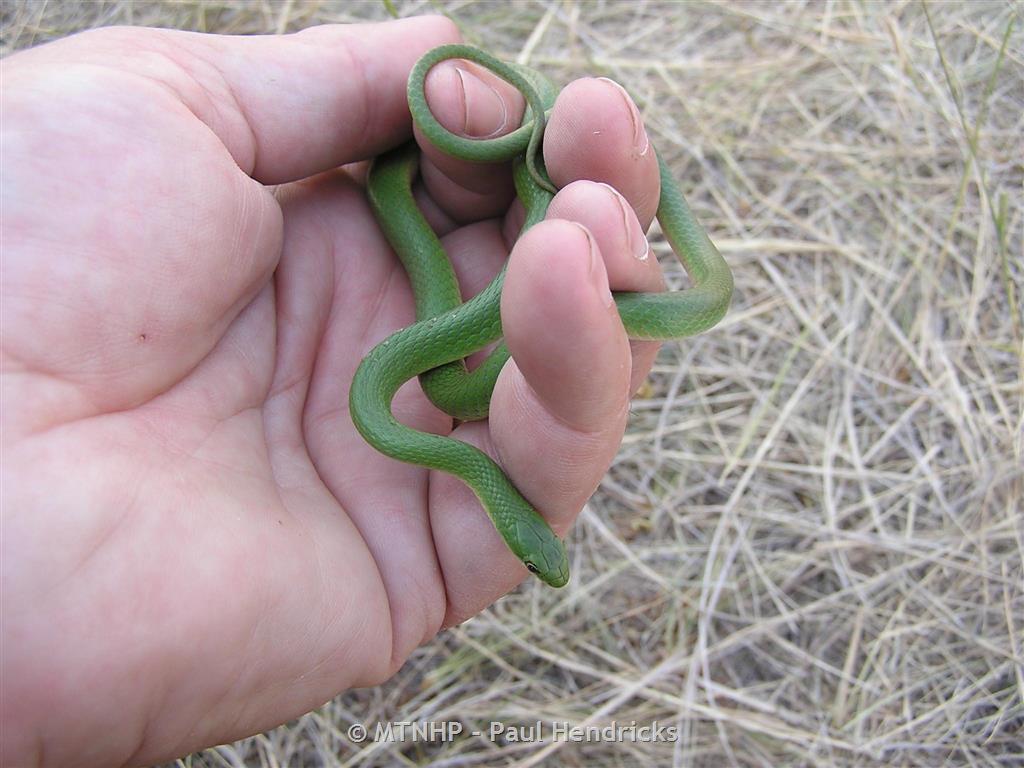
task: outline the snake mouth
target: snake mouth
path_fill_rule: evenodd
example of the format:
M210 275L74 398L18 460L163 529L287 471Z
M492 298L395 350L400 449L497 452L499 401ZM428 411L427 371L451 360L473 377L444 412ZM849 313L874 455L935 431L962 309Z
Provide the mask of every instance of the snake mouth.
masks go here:
M564 586L569 581L569 573L568 562L564 557L560 557L553 567L542 569L531 561L524 561L524 564L529 572L535 575L548 585L556 588Z
M549 585L556 588L564 586L569 582L569 569L567 560L563 559L556 573L551 576L547 581Z

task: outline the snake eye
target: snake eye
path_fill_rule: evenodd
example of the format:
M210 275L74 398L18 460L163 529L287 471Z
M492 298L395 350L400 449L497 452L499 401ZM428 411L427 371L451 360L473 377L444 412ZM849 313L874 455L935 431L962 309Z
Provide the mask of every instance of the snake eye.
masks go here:
M538 574L539 572L538 568L531 562L526 562L525 564L527 568L530 572L534 574Z

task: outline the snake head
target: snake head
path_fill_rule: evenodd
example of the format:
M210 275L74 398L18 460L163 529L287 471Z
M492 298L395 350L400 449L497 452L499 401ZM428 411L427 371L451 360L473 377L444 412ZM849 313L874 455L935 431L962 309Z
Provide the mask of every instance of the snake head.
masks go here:
M543 522L543 529L530 531L534 535L527 537L532 543L521 552L517 552L528 570L537 576L548 585L556 588L564 586L569 581L569 567L568 558L562 541L552 533L547 524Z
M528 570L550 586L555 587L562 587L568 582L569 576L568 560L563 548L551 546L549 551L544 553L544 557L538 557L539 565L532 560L524 561Z

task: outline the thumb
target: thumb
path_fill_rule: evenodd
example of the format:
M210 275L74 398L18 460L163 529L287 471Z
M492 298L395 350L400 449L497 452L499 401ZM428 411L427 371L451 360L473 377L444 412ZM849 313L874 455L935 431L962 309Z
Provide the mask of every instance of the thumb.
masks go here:
M316 26L291 35L227 36L152 29L120 28L101 30L63 40L63 54L105 63L114 58L118 64L159 81L178 95L185 106L214 132L244 172L266 185L299 179L347 163L371 157L411 136L411 123L406 98L406 80L416 60L432 47L460 40L456 25L443 16L426 16L380 23Z
M342 164L372 157L412 135L405 85L413 65L425 52L439 45L460 40L455 24L443 16L426 16L382 23L315 27L293 35L273 37L212 37L203 41L213 55L200 57L218 70L251 135L251 143L242 138L237 144L251 146L251 176L264 183L276 183L301 178ZM225 141L233 156L236 151Z

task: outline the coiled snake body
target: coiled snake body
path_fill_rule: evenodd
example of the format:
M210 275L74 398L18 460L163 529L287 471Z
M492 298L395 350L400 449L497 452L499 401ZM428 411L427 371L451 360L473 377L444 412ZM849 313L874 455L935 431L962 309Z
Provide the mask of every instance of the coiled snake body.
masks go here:
M350 413L360 434L379 451L396 459L453 474L472 489L511 551L534 573L551 586L563 586L570 577L565 547L544 519L518 491L498 465L479 449L454 439L418 431L400 424L391 413L392 398L403 383L417 375L429 399L458 420L486 418L494 382L509 353L501 343L478 368L468 373L464 358L501 338L500 300L504 270L479 294L463 304L455 273L438 239L415 204L411 188L418 164L418 151L412 142L374 160L367 182L369 198L380 226L408 272L415 297L417 322L391 335L369 352L356 371L350 390ZM452 157L481 162L512 161L516 192L527 213L523 231L543 219L555 191L539 157L545 112L551 109L558 91L545 77L530 69L503 62L476 48L449 44L430 51L418 61L409 77L408 98L413 119L431 142ZM694 284L686 290L664 293L615 293L615 301L626 332L633 339L669 340L696 334L712 327L723 317L732 296L733 281L730 269L694 217L659 154L660 201L656 216L664 233ZM522 91L529 107L518 130L495 139L473 140L453 135L439 124L426 103L424 84L428 71L439 62L456 57L482 65Z

